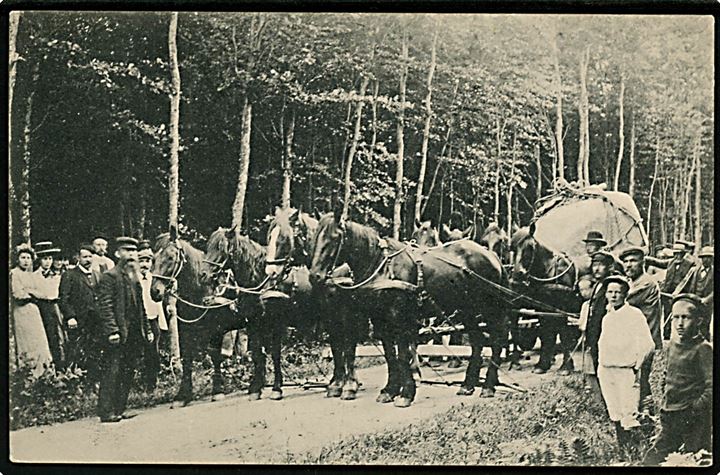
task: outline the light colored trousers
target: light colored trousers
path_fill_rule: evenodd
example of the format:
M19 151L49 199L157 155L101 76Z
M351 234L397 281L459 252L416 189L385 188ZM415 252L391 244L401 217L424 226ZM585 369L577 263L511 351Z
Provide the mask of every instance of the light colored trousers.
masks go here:
M620 421L623 423L629 419L634 419L634 413L637 413L639 402L639 385L635 385L635 375L632 367L610 367L599 365L597 373L603 397L605 401L610 419L615 422Z

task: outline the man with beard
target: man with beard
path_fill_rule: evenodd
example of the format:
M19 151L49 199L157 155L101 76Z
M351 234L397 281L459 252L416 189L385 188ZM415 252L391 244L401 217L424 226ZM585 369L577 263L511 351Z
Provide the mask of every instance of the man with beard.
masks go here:
M623 262L626 274L630 281L630 287L627 297L628 304L641 310L645 317L654 342L656 351L662 349L661 326L661 318L662 310L659 286L645 270L644 260L645 256L644 250L639 247L631 247L620 253L620 258ZM654 406L649 379L655 352L650 352L640 368L640 410L654 414Z
M101 422L117 422L129 416L124 415L130 388L138 361L141 356L145 345L153 342L154 338L147 319L143 302L142 289L138 279L137 239L123 237L116 240L117 248L118 266L104 273L98 286L99 336L103 346L102 373L98 403L98 412Z

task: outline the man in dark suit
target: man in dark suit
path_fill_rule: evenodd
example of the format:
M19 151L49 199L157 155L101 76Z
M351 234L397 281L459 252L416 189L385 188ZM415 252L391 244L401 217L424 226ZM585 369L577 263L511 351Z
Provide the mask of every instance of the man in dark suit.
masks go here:
M694 262L686 256L687 249L683 241L676 241L673 247L673 259L668 266L665 278L661 287L661 291L663 294L663 304L665 316L665 321L663 329L663 334L665 339L670 339L670 323L669 314L671 307L672 296L680 294L689 283L689 274L694 266Z
M68 334L68 364L75 364L87 370L89 380L95 382L98 378L99 347L96 339L98 318L96 288L100 278L100 273L92 269L93 247L88 244L84 244L79 248L78 259L78 265L66 271L61 277L59 295L59 304Z
M98 287L99 333L104 348L103 355L103 369L98 402L98 413L102 422L117 422L123 419L129 393L137 363L141 356L145 345L154 341L145 312L141 287L137 277L138 269L137 240L130 238L116 238L117 254L119 261L116 267L102 274Z
M706 338L710 340L710 324L713 307L714 279L714 267L713 262L714 256L714 252L713 248L709 246L704 246L698 255L701 262L698 266L693 269L693 274L690 279L688 284L683 291L697 295L703 305L703 322L701 331Z

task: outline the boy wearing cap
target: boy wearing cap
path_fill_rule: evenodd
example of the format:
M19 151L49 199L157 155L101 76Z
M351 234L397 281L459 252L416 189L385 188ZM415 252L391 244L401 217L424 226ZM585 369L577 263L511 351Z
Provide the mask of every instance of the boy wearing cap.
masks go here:
M640 310L629 305L626 299L631 284L625 276L613 275L605 279L606 288L607 312L602 321L602 329L598 343L598 363L597 374L610 419L614 422L619 445L624 448L629 442L626 430L640 425L635 416L638 406L637 394L634 388L636 376L649 352L653 351L654 343L645 317Z
M98 401L98 412L101 422L117 422L123 419L129 393L138 360L141 356L145 345L154 341L145 312L141 286L138 280L137 241L131 238L117 238L117 254L119 261L117 266L103 274L98 285L99 337L103 347L103 368Z
M145 376L145 384L148 392L153 392L156 386L158 374L160 370L160 366L159 349L161 330L167 331L168 327L165 318L162 306L162 303L156 302L151 298L150 292L153 276L151 270L154 255L149 241L142 241L139 245L138 255L140 274L140 283L142 288L144 308L154 337L154 342L147 345L145 355L146 359Z
M672 312L673 335L668 348L664 395L660 417L661 428L655 443L644 457L643 464L656 465L663 461L669 453L677 450L684 444L686 452L695 452L701 449L711 450L712 396L712 370L713 354L712 345L703 339L700 333L703 305L699 297L693 294L680 294L673 299Z
M644 250L639 247L630 247L621 252L619 257L623 262L626 274L630 281L630 287L627 297L628 304L641 310L645 317L655 344L655 350L662 350L661 325L661 314L662 310L659 286L645 270L644 262L645 256ZM651 371L655 352L650 352L643 364L640 371L640 394L641 408L653 413L653 402L649 380L649 375Z

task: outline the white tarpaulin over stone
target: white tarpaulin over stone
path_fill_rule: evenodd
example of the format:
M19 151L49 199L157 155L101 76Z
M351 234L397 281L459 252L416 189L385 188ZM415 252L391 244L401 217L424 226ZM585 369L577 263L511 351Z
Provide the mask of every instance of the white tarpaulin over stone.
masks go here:
M554 194L544 198L535 213L535 228L534 237L542 244L556 251L564 252L577 262L579 258L586 255L584 239L589 231L600 231L608 243L607 249L617 256L624 249L631 246L640 246L647 252L648 241L642 223L642 219L632 198L626 193L605 191L602 187L592 186L582 189L563 188Z

